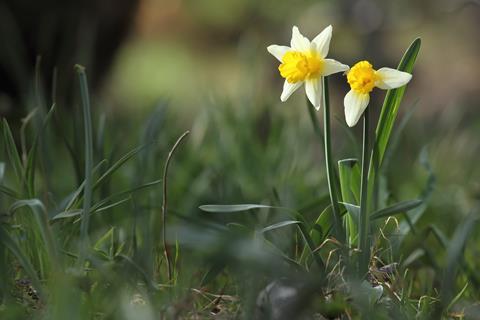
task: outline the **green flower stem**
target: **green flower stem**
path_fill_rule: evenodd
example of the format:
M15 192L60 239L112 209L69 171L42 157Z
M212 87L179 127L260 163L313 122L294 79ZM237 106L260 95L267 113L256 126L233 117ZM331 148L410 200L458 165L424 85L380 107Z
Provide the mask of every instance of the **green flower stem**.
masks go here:
M367 107L363 115L363 139L362 160L360 205L359 226L359 241L358 243L360 252L359 267L359 276L362 277L367 274L370 257L369 242L368 238L369 232L368 200L368 177L369 165L368 161L369 155L369 108Z
M330 113L329 98L328 81L326 77L323 77L323 91L324 129L324 140L325 158L327 178L329 191L333 214L334 226L334 236L342 243L344 243L345 237L342 227L341 213L338 202L337 191L336 177L333 165L331 141L331 132Z

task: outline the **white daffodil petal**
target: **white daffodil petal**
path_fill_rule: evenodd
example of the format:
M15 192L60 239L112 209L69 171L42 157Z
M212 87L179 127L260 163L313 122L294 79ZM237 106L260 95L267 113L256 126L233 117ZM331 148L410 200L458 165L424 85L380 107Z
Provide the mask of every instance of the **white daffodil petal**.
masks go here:
M282 102L285 102L303 83L304 82L290 83L286 80L285 80L282 93L280 98Z
M291 47L296 50L299 51L307 51L311 49L311 45L309 40L301 34L298 28L299 27L294 26L292 29Z
M322 76L327 76L335 73L342 72L349 70L349 66L341 63L333 59L324 59L323 62Z
M320 78L308 80L305 82L305 86L306 94L308 98L311 103L315 108L317 111L321 108L322 100L322 79L320 76Z
M332 26L330 25L327 27L319 34L312 40L312 42L315 46L317 51L322 58L325 58L327 55L329 50L330 42L332 35Z
M367 106L369 102L369 94L361 94L354 91L350 90L347 94L344 99L344 103L345 113L346 122L349 127L353 127L357 123Z
M292 49L291 48L287 46L273 45L271 45L267 47L268 52L271 54L281 62L282 62L282 59L286 52L287 52Z
M390 68L382 68L376 71L376 75L379 77L376 83L376 87L383 89L392 89L400 87L405 85L411 80L412 76L411 74L394 69Z

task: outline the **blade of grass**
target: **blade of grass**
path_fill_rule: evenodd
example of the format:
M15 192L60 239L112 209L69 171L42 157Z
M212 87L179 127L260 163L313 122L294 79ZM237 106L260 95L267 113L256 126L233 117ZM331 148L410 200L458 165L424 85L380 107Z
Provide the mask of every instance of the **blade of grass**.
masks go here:
M167 267L168 279L170 283L172 280L172 273L170 256L166 239L166 227L167 201L167 182L168 170L170 162L177 148L185 137L190 133L190 131L186 131L179 137L174 145L170 151L167 157L164 168L163 179L163 190L162 213L162 231L164 251Z
M281 228L292 225L299 224L301 223L301 221L293 220L288 220L286 221L282 221L268 226L263 228L258 232L263 233L264 233Z
M87 81L87 78L84 66L76 65L75 69L79 78L81 98L83 111L85 143L85 181L83 205L83 217L80 229L80 240L81 244L80 253L78 261L78 266L82 269L89 245L89 237L88 233L90 209L91 205L93 188L93 143L90 100Z
M206 212L217 213L233 213L246 211L254 209L271 208L277 208L270 206L266 205L250 204L235 204L233 205L200 205L199 209Z
M384 218L395 215L401 213L403 213L416 208L422 204L424 202L420 199L416 199L414 200L409 200L400 202L386 208L385 208L378 210L371 214L370 219L373 220Z

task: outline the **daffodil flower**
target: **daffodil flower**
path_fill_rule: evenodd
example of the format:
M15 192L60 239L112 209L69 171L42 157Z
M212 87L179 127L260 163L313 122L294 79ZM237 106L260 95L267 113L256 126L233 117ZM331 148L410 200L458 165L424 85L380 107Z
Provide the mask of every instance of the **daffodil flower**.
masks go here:
M360 61L353 66L347 73L347 80L350 85L351 89L344 98L345 116L347 125L351 127L355 125L358 121L368 105L370 97L369 94L373 89L375 87L382 89L391 89L398 88L407 84L413 76L411 74L394 69L385 67L378 70L374 70L372 65L367 61Z
M309 100L316 109L319 110L322 102L322 77L336 73L346 71L350 67L332 59L326 59L329 49L330 42L332 34L332 25L326 28L311 41L302 35L295 25L292 30L291 47L286 46L272 45L267 48L268 52L270 53L281 62L279 68L280 74L285 80L282 93L280 98L282 102L286 101L293 93L305 83L306 94Z

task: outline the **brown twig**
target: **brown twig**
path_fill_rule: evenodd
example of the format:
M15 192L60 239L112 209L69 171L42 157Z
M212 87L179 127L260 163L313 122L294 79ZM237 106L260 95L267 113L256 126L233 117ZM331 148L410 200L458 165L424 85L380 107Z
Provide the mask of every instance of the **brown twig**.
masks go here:
M174 153L181 141L191 132L187 130L179 137L169 153L165 164L163 176L163 192L162 215L162 224L163 240L164 252L167 265L168 279L171 283L172 279L172 274L170 256L168 249L166 238L166 220L167 198L167 175L170 161Z

